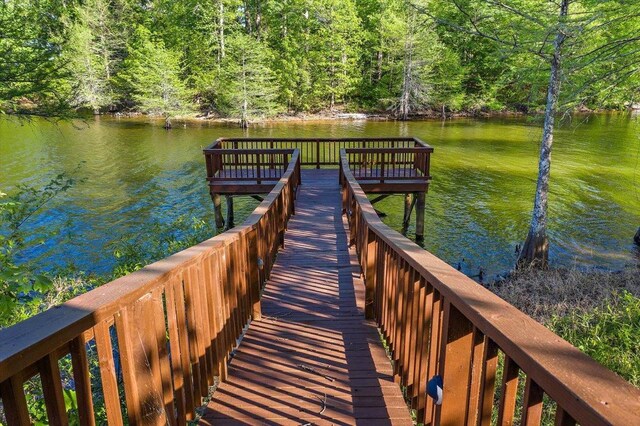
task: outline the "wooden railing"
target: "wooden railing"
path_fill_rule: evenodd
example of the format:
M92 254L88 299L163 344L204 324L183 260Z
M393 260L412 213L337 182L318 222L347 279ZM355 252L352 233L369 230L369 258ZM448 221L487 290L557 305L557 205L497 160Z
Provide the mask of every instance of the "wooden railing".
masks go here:
M182 425L194 418L196 407L200 406L215 378L226 380L227 362L245 326L251 319L260 317L260 291L272 267L276 253L282 242L287 221L294 210L294 197L298 183L300 160L297 150L292 156L285 173L271 192L242 225L204 242L100 287L0 332L0 395L8 425L26 425L31 423L24 388L27 381L41 384L49 423L53 425L68 424L64 393L71 381L77 397L78 422L82 425L96 425L96 404L104 405L109 425L123 424L125 418L131 424L159 424ZM71 365L69 377L65 370L61 377L60 362Z
M433 425L491 425L511 425L518 416L522 425L537 425L541 423L544 403L545 413L553 409L555 425L640 425L640 391L517 309L381 222L350 169L346 152L341 152L341 163L344 210L348 216L351 243L355 244L365 280L365 302L366 316L376 320L389 346L397 382L406 387L412 408L417 409L417 421ZM427 380L436 375L443 377L443 403L437 406L427 395Z
M232 149L210 148L204 150L208 182L231 181L250 181L259 183L278 181L286 171L294 149Z
M314 166L318 169L322 166L340 166L340 150L348 148L399 148L430 147L417 137L360 138L219 138L205 150L226 149L244 149L251 150L274 149L300 149L301 166Z
M418 179L431 180L429 173L430 165L430 156L433 151L432 147L415 147L413 148L358 148L345 150L351 172L358 181L376 181L383 183L387 180L399 181L404 180L414 180Z

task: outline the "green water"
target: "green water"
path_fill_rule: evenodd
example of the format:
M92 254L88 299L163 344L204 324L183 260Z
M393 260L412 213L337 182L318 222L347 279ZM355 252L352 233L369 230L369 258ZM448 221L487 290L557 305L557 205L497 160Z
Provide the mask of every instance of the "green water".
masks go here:
M39 258L46 268L73 262L79 269L101 273L109 271L115 262L109 244L123 236L144 235L150 222L166 223L181 215L212 218L212 207L203 178L204 167L201 149L219 136L345 137L350 136L418 136L435 147L432 163L433 181L427 199L425 247L453 265L461 264L463 271L473 276L483 266L489 279L510 269L515 258L514 249L526 236L535 186L540 124L522 119L504 119L398 122L348 121L268 124L252 128L247 134L232 126L191 124L165 132L160 121L107 119L53 123L42 120L23 122L5 118L0 119L0 191L10 192L20 183L35 185L45 183L58 172L74 170L81 162L80 176L87 180L51 202L27 224L33 232L60 227L61 233L24 254L28 258ZM640 135L637 118L620 115L581 117L565 122L557 132L553 156L549 220L551 262L557 266L593 266L614 269L639 262L640 253L631 240L640 223ZM384 222L400 230L403 199L397 195L375 205L387 214ZM256 206L255 200L236 201L237 223Z

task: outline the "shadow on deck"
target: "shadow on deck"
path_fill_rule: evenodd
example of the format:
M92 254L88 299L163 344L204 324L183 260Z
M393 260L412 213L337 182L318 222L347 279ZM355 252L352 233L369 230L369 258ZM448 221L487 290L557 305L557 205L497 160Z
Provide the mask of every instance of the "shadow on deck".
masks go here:
M279 254L262 296L262 319L252 322L230 365L228 379L218 387L202 418L202 424L334 424L339 425L362 424L413 424L399 388L393 380L393 370L380 341L375 323L364 320L364 288L355 254L348 246L348 235L342 215L337 170L303 170L301 186L295 216L290 220L285 237L285 248Z

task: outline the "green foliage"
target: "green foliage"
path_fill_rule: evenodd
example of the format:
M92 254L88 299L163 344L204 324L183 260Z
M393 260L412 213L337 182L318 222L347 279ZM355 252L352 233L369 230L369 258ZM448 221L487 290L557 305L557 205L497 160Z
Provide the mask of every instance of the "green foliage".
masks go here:
M139 111L147 113L169 117L188 112L191 108L188 91L180 74L180 55L166 48L163 41L159 39L155 39L147 28L141 25L136 28L128 47L128 57L124 60L119 78L126 101L131 101Z
M253 119L273 115L280 110L279 106L276 102L277 96L277 88L274 74L270 67L272 60L272 55L269 49L261 42L247 35L240 33L228 39L226 56L221 63L223 70L219 77L219 82L215 90L218 95L219 110L228 115L240 118L244 124Z
M0 108L10 112L28 108L60 113L65 107L100 111L131 110L170 117L199 110L247 120L277 114L282 111L299 112L338 108L376 110L393 110L403 103L414 113L438 111L514 109L533 112L544 107L554 35L562 24L569 38L563 56L562 107L622 108L636 102L640 93L639 46L640 17L632 11L635 3L629 0L573 0L567 22L559 22L556 3L533 0L515 0L508 2L421 0L187 0L179 2L167 0L88 0L80 2L17 0L0 4L0 101Z
M0 326L4 325L4 320L20 306L27 311L41 303L46 293L53 288L53 282L47 274L35 273L33 265L19 262L18 259L22 251L34 245L43 243L49 235L25 235L22 227L31 217L53 198L70 189L76 182L75 178L60 174L41 188L37 188L24 185L19 187L15 194L9 196L0 192Z
M17 112L26 107L33 111L46 113L52 108L58 107L66 102L57 91L66 75L60 56L64 39L64 27L61 19L66 13L65 3L56 1L14 0L0 2L0 113L9 112Z
M117 264L112 274L113 279L120 277L140 269L146 265L199 243L211 237L215 232L212 224L205 220L180 216L170 224L152 223L147 227L149 232L131 237L124 237L112 244L113 254L117 260Z
M636 386L640 386L640 342L638 338L640 334L640 299L625 291L615 295L600 307L590 311L572 313L563 317L554 317L549 325L551 329L597 361L618 374Z

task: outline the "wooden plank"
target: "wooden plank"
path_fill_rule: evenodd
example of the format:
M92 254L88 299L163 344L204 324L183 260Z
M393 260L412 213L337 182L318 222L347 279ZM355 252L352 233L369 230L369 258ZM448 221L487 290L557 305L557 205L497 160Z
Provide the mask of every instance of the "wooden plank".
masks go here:
M184 380L184 388L186 415L186 420L192 420L195 416L196 398L196 391L197 389L192 371L197 371L191 369L191 354L190 333L187 326L187 321L186 304L184 292L184 280L182 275L180 275L173 281L173 285L176 313L181 363L181 370Z
M115 374L115 364L110 332L106 321L94 325L94 332L98 357L102 386L102 390L107 416L107 423L115 425L119 425L123 424L117 380Z
M8 426L21 426L31 424L24 389L23 381L19 374L17 374L0 383L0 396L2 400L5 418L7 422Z
M478 329L474 327L473 332L472 363L471 365L469 394L467 398L468 404L467 426L473 426L478 425L481 400L480 396L485 362L484 358L485 346L485 336Z
M498 419L497 424L506 426L508 425L512 425L514 416L517 396L519 372L519 368L517 365L509 356L505 355L502 378L501 393L498 415Z
M524 426L536 426L540 425L542 415L544 391L533 381L528 376L526 380L523 402L524 400L521 424Z
M202 424L220 424L224 421L252 424L262 422L281 424L301 423L325 424L331 421L347 424L411 424L409 412L403 401L401 392L392 379L392 368L379 339L375 324L364 319L366 289L357 262L363 252L354 253L355 246L348 250L348 235L339 216L341 199L339 192L323 190L337 184L337 180L329 180L324 184L311 182L301 188L297 212L288 223L286 247L280 251L261 298L262 319L252 321L230 364L227 380L219 385L203 417ZM269 217L265 234L282 225L282 217ZM264 236L257 239L264 242L266 251L279 244L277 240ZM365 234L356 235L359 248L366 247ZM327 206L333 206L338 214L319 213ZM248 286L241 286L242 293L248 291ZM383 249L376 247L375 252L385 253ZM323 400L328 401L323 412ZM381 284L376 292L384 290ZM223 272L229 280L233 277Z
M177 279L173 278L166 285L165 295L166 301L166 309L170 347L170 354L174 392L173 396L176 409L176 424L182 426L186 425L186 394L185 377L183 369L183 355L181 351L178 322L176 307L175 286L179 284Z
M87 341L85 339L83 334L71 341L71 354L73 373L78 411L79 420L80 424L90 426L95 425L94 407L93 407L90 372L86 348Z
M468 406L468 398L470 390L470 378L473 349L473 324L454 306L447 300L445 304L443 326L443 342L440 359L440 374L443 379L443 398L440 410L436 410L436 424L465 424Z
M159 287L152 295L152 315L154 323L155 335L155 348L154 352L157 352L157 360L159 363L159 368L157 368L158 378L160 382L159 387L162 391L166 419L170 426L177 426L176 410L174 402L173 377L171 369L167 335L168 325L165 321L165 308L163 302L163 294L167 294ZM165 288L169 286L168 282L165 286Z
M575 426L576 422L562 407L558 406L556 410L555 423L556 426Z
M483 349L483 360L482 364L483 368L482 379L480 386L479 404L478 423L479 426L491 426L492 409L494 404L494 396L496 373L498 362L498 346L485 335Z

